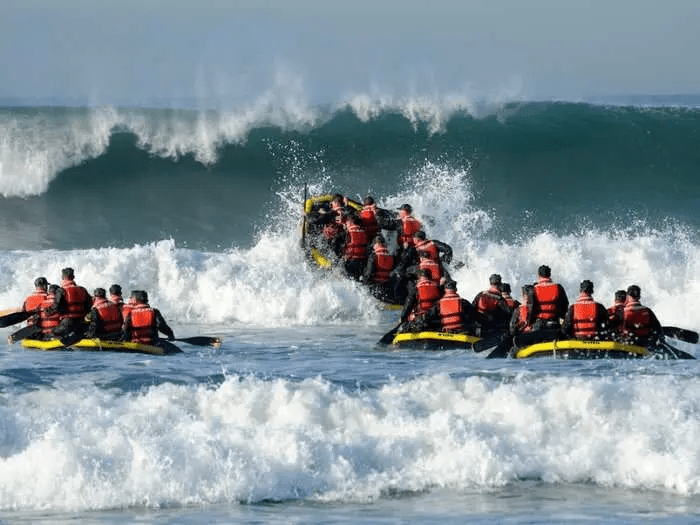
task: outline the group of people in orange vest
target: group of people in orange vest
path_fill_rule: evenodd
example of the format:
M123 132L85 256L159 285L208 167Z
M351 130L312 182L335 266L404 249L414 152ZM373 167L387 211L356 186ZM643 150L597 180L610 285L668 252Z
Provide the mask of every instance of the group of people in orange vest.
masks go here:
M458 296L455 281L444 283L444 294L436 283L427 283L428 276L421 276L416 284L418 300L414 306L406 304L402 313L403 326L398 331L437 330L452 332L466 332L483 336L484 332L501 333L517 336L521 334L534 334L541 340L563 337L590 340L613 340L644 346L663 340L663 328L652 310L640 303L641 289L637 284L615 293L613 305L608 308L593 299L594 285L589 279L580 282L579 295L571 305L563 287L551 280L551 269L545 264L538 268L537 283L522 286L522 303L510 297L510 285L502 282L500 274L492 274L489 279L490 287L477 295L471 303Z
M371 196L365 197L361 211L347 205L348 201L340 194L336 194L328 204L320 203L306 216L309 231L316 246L328 247L331 257L341 261L345 272L351 277L368 285L373 294L386 302L403 305L409 292L411 280L415 280L420 270L428 271L434 280L445 282L450 279L446 266L452 260L452 247L438 240L426 238L422 223L412 213L412 207L406 203L395 213L378 207ZM396 246L390 247L381 230L396 232Z
M61 285L49 284L45 277L38 277L34 283L35 289L24 301L22 310L32 315L27 319L27 326L10 335L9 339L10 343L22 339L40 339L67 338L74 342L84 337L108 340L130 341L143 344L154 344L158 339L158 332L164 333L169 340L174 340L174 332L168 325L159 310L149 305L147 292L135 289L127 302L123 301L121 286L116 283L109 288L109 299L105 288L96 288L91 296L84 287L76 284L73 268L64 268L61 273Z
M641 290L637 284L616 292L614 304L608 309L593 299L593 283L589 280L581 281L578 299L571 305L563 286L552 281L550 268L544 264L538 268L537 283L522 286L522 302L512 299L509 283L503 283L500 275L494 274L489 277L489 288L477 294L473 301L467 301L458 295L456 283L450 276L446 266L452 259L452 249L445 243L427 238L421 221L412 215L412 206L404 203L397 214L377 207L371 196L365 197L361 211L349 207L347 199L337 193L326 206L319 206L306 216L311 231L315 231L343 264L348 275L367 284L376 296L383 300L402 305L399 331L439 330L449 332L466 332L478 335L489 332L517 335L537 332L544 336L590 339L614 339L643 346L663 338L663 330L653 311L640 303ZM382 230L397 231L397 244L393 253L382 234Z

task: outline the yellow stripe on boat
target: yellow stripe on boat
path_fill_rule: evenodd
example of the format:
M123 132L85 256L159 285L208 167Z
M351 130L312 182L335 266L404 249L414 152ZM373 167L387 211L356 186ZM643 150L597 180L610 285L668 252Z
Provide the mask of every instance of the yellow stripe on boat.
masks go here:
M427 342L425 343L435 342L439 344L440 342L457 343L468 345L473 344L481 339L475 336L464 333L441 332L429 331L421 332L404 332L396 334L392 342L395 345L408 342Z
M651 353L644 347L612 341L565 340L560 341L552 341L537 343L519 349L514 353L514 358L521 359L532 357L551 356L555 356L559 353L565 354L575 352L586 353L595 355L597 353L604 354L608 352L614 352L624 354L628 354L634 357L646 357Z
M99 351L103 350L110 351L138 353L142 353L154 355L166 355L166 350L159 346L142 344L133 342L111 341L96 339L83 339L75 343L69 347L65 347L58 339L54 339L45 341L41 340L25 339L21 341L21 346L25 348L50 351L51 350L59 350L69 348L76 348Z

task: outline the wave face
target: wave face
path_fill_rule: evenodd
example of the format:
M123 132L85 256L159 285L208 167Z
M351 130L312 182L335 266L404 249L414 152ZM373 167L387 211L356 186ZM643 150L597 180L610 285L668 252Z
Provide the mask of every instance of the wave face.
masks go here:
M287 194L301 200L304 182L322 191L340 190L356 197L370 191L380 198L408 192L440 173L462 173L469 186L472 205L484 211L492 221L488 235L505 240L544 230L565 234L591 228L620 229L662 226L670 221L697 229L700 225L696 211L700 196L698 184L700 110L688 106L608 106L577 103L514 103L480 106L464 102L415 100L389 103L360 97L334 107L309 107L291 102L226 112L166 109L63 108L0 108L0 248L65 249L96 247L125 247L167 239L195 248L218 250L234 245L251 246L262 233L279 223L280 195Z

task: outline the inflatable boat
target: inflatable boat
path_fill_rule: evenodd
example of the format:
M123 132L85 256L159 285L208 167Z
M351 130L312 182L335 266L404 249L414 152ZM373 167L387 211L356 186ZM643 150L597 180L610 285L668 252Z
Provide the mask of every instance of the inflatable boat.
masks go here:
M475 343L481 340L479 337L465 333L457 333L430 331L424 331L420 332L408 332L396 333L390 345L405 348L409 348L431 350L459 349L473 349Z
M50 351L76 349L92 351L105 351L159 355L170 355L183 352L178 347L166 340L159 340L157 345L149 345L131 342L113 341L94 339L82 339L68 346L64 346L59 339L46 340L24 339L20 342L23 348Z
M657 352L651 351L645 347L611 341L567 340L553 340L555 341L540 342L514 349L512 356L516 359L523 359L539 357L551 357L567 359L591 359L614 358L646 358L656 356Z
M329 208L330 204L334 197L334 194L325 194L313 196L307 196L305 193L305 197L303 209L305 214L302 221L301 240L301 245L306 255L309 262L316 268L325 272L331 272L334 268L335 257L330 246L323 237L320 231L312 231L306 218L307 215L319 210L319 208ZM381 309L395 310L402 308L400 304L377 297ZM347 206L359 213L363 208L363 204L351 199L347 199Z

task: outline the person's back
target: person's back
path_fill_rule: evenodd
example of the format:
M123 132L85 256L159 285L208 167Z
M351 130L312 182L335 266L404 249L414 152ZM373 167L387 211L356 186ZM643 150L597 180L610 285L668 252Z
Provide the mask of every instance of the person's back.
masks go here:
M158 331L164 333L171 340L175 338L172 330L167 324L158 309L153 308L149 305L147 292L141 290L137 290L132 293L132 310L126 314L122 328L122 339L138 343L151 345L158 342Z
M118 304L107 300L106 295L106 291L102 288L96 288L93 293L94 299L93 307L87 317L89 324L86 334L87 337L114 340L118 339L121 334L123 319L121 310Z
M627 297L624 309L624 314L622 326L622 337L625 342L645 346L658 340L663 338L663 330L658 320L652 310L640 303L641 290L639 286L635 285L630 285L627 290Z
M38 312L41 306L44 302L47 296L48 282L45 277L37 277L34 282L35 289L25 300L23 304L23 312ZM33 317L30 317L27 321L27 325L32 325L35 321Z
M488 329L506 329L511 316L511 313L501 293L500 288L502 281L500 274L492 274L489 278L489 288L477 294L472 302L477 311L483 317L482 327Z
M559 328L561 319L565 317L569 306L569 302L565 291L561 285L553 282L551 279L551 270L547 265L543 265L538 268L538 279L533 288L534 299L533 304L533 313L535 320L535 330L540 329Z
M534 331L534 320L532 315L533 291L533 285L524 285L521 290L522 292L522 302L513 312L509 326L509 333L514 336L523 333L528 333Z
M624 310L627 294L626 290L617 290L614 295L614 304L607 309L608 319L608 328L612 337L619 337L622 332L622 328L624 317Z
M583 280L580 285L580 294L576 301L568 309L562 328L564 335L578 339L600 339L604 332L607 322L607 311L603 305L595 301L592 296L594 289L593 283L589 280Z
M92 307L92 298L85 288L76 284L74 280L74 272L72 268L63 268L62 273L61 287L59 287L55 295L54 303L50 308L50 313L58 312L60 316L59 326L54 329L54 333L59 336L65 336L72 340L78 340L88 326L84 323L84 319Z
M520 302L511 296L511 287L509 283L502 282L500 288L501 293L507 305L511 312L511 313L520 306Z
M361 224L367 235L368 239L374 239L381 230L377 221L377 212L378 210L374 200L371 196L366 196L363 202L363 208L360 213Z

